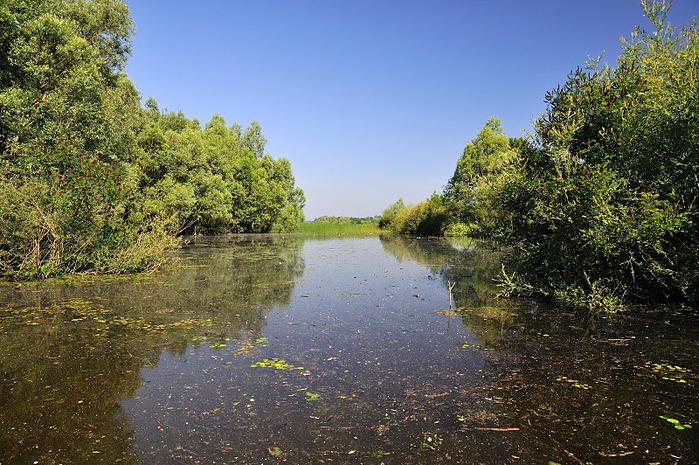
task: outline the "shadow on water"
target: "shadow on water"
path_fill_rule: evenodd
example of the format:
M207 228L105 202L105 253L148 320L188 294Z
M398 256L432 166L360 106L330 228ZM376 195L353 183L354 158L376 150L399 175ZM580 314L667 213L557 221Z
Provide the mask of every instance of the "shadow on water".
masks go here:
M194 241L180 252L183 268L140 278L99 278L2 288L0 306L0 463L393 463L699 463L699 330L696 317L663 311L609 317L595 316L527 301L499 300L492 279L500 270L499 256L480 242L389 238L305 239L295 236L238 236Z

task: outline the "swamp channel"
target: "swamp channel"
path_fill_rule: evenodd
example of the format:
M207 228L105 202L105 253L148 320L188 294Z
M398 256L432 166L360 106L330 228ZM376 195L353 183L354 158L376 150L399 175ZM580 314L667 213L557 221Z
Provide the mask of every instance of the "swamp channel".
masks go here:
M375 237L351 238L312 238L256 235L197 239L178 252L182 267L148 276L85 277L22 285L0 284L0 464L272 464L277 463L462 464L643 464L699 463L699 320L690 314L662 308L602 317L524 300L498 299L492 279L502 268L497 254L476 242Z

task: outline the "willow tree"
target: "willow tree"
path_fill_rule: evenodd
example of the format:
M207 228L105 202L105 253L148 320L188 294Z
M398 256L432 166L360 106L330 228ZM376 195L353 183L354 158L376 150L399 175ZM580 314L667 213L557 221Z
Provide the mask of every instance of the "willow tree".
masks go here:
M614 66L603 65L599 59L571 73L566 83L547 94L548 109L536 124L538 150L523 158L521 170L512 174L499 193L498 207L509 220L500 223L499 238L516 252L520 276L528 285L547 293L610 307L621 301L678 300L699 301L699 228L697 205L699 198L699 36L696 21L680 30L667 22L669 4L665 2L643 2L644 10L653 27L649 32L638 27L623 43L623 49Z
M72 1L50 0L6 0L0 7L0 153L7 157L20 147L30 144L52 145L60 141L71 141L78 149L90 151L104 160L124 159L140 123L140 105L138 93L123 72L129 54L133 26L128 7L119 0Z
M457 161L457 166L445 189L444 194L449 211L453 221L463 223L473 230L485 227L489 222L491 214L489 207L489 185L494 177L499 176L503 169L516 158L517 152L511 148L510 140L502 128L501 121L497 118L490 118L474 139L467 143L462 154Z

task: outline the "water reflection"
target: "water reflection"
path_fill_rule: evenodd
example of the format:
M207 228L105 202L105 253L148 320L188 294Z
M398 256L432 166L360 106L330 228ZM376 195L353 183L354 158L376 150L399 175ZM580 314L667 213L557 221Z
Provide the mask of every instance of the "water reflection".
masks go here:
M17 290L5 285L0 301L0 463L329 463L695 463L699 452L699 332L695 318L665 312L613 318L592 317L531 302L499 301L491 278L500 270L499 258L480 243L386 238L301 239L293 236L256 236L197 240L180 253L185 267L145 278L94 279L89 283L56 283ZM678 430L661 415L693 428ZM448 285L456 282L450 308Z
M444 425L456 423L454 412L470 404L467 387L479 382L484 362L481 354L464 352L460 346L473 338L459 325L451 324L433 312L449 303L442 283L420 264L390 259L376 238L306 241L303 253L304 275L298 279L290 307L278 308L267 314L263 342L249 344L244 352L234 343L212 350L190 349L180 358L163 359L157 367L144 373L145 382L134 399L121 403L136 431L134 449L149 464L171 459L254 464L264 460L285 460L291 463L330 461L362 461L403 460L399 463L420 463L435 452L428 448L430 435ZM287 369L259 368L264 360L283 360Z
M302 241L291 237L235 237L194 243L181 254L185 267L150 277L126 278L89 278L67 282L43 282L40 287L30 284L19 288L5 284L0 295L0 434L0 463L138 463L140 459L130 450L134 432L120 406L120 401L134 396L142 382L142 369L157 366L161 358L185 353L187 348L219 344L227 339L253 339L263 331L266 313L274 306L289 306L295 280L303 274Z
M497 288L493 280L501 269L500 255L488 247L487 243L467 238L456 238L448 240L440 239L421 239L393 236L381 236L381 242L385 250L399 260L409 260L423 265L429 268L435 275L439 275L446 285L450 282L454 283L453 293L458 307L464 308L491 305L497 293Z

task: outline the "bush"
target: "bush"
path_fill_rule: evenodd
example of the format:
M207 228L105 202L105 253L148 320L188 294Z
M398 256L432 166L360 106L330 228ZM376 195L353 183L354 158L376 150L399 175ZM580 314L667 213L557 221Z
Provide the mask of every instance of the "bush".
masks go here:
M428 200L423 201L417 204L405 207L397 211L391 223L391 230L399 234L413 236L442 236L446 228L448 219L447 210L441 197L435 194Z
M62 273L96 270L110 272L140 271L158 266L162 260L160 252L173 243L169 237L143 225L131 193L122 181L122 172L115 166L101 162L95 156L77 151L69 145L60 144L53 148L38 147L16 154L13 166L5 164L0 175L0 266L3 275L22 278L55 276Z
M625 43L615 69L593 62L571 74L566 84L547 94L548 108L536 126L538 149L525 151L518 166L508 166L488 196L496 215L492 233L513 252L514 260L511 265L528 287L563 300L569 299L593 307L601 301L603 308L620 301L685 301L698 303L699 263L697 218L699 149L699 88L694 84L699 56L699 32L695 26L678 31L666 22L668 7L665 3L644 3L646 14L656 28L652 33L637 29Z

